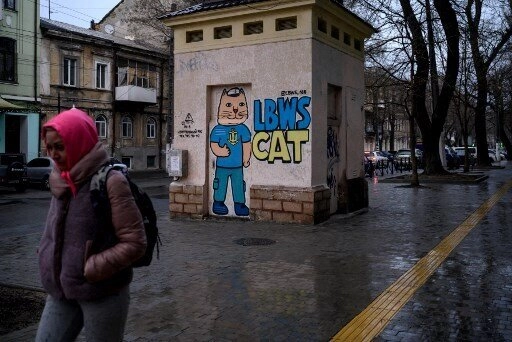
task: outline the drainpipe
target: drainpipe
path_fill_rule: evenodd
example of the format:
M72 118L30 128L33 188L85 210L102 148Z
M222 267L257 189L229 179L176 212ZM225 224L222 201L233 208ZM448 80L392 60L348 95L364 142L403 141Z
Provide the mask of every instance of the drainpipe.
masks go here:
M163 127L164 120L163 119L163 93L164 81L163 83L164 73L165 60L164 58L161 62L160 69L161 76L159 79L159 85L160 91L159 98L160 96L159 103L159 128L160 132L158 140L158 149L159 159L158 157L159 168L162 168L162 136L161 132L164 132Z
M169 48L169 106L169 113L168 118L170 122L168 126L170 130L169 135L169 143L171 146L173 142L174 126L174 31L172 28L170 33ZM171 6L171 11L177 11L177 3L172 3Z
M38 79L38 64L39 64L37 59L38 51L38 46L37 48L38 42L38 34L37 36L39 23L38 6L38 1L33 2L35 5L34 10L35 8L34 15L34 102L36 102L37 103L38 85L39 84Z
M168 139L169 147L171 147L173 142L174 126L174 30L172 29L170 30L169 45L169 66L168 70L169 74L168 76L169 82L168 81L169 87L168 92L169 100L168 119L169 123L167 124L168 130ZM177 7L176 2L171 5L171 11L176 11Z
M117 47L118 46L114 45L113 50L113 65L111 73L111 84L112 90L111 88L112 98L111 104L112 114L112 132L111 153L111 157L115 156L116 129L116 103L115 94L117 74Z
M38 63L37 59L38 51L38 34L39 22L38 1L35 1L34 4L34 104L37 105L38 85L39 84L38 79ZM37 156L40 156L41 148L41 139L38 139ZM38 120L40 126L41 124L41 109L39 105L39 116ZM40 131L40 127L38 127L38 135Z

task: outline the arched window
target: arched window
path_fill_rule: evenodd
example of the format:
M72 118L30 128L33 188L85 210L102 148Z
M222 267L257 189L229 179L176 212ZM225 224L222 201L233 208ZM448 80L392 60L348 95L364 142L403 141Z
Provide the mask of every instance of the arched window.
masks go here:
M16 41L10 38L0 37L0 81L15 82L16 78Z
M98 137L101 138L106 138L107 136L107 121L104 115L98 115L95 121L98 134Z
M122 137L125 138L132 138L133 134L133 126L132 121L130 117L125 116L122 120Z
M155 138L156 136L156 122L153 118L149 118L146 125L146 134L147 138Z

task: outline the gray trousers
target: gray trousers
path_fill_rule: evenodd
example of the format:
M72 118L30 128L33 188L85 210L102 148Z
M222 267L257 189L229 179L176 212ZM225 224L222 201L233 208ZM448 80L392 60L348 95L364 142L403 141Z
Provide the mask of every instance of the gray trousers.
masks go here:
M117 294L106 297L99 300L91 301L58 300L48 295L39 325L35 341L38 342L55 342L74 341L84 327L86 341L91 342L98 342L103 341L108 342L123 341L124 329L126 323L130 298L129 287L127 286Z

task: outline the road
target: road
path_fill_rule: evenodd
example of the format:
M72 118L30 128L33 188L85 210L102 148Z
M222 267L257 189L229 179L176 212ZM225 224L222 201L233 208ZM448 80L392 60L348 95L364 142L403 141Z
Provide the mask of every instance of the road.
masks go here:
M31 234L40 234L43 228L51 196L50 192L34 188L29 188L23 193L18 193L12 188L0 187L0 239L26 235ZM159 175L158 177L144 179L142 175L138 175L134 181L142 187L148 194L151 198L156 212L159 217L168 217L168 186L169 180Z

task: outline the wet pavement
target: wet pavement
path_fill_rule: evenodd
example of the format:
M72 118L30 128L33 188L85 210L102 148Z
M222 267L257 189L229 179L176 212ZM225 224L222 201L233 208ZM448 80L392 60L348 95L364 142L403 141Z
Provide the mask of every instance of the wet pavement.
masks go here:
M145 268L136 269L131 289L132 299L125 337L125 341L328 341L383 292L453 231L470 215L512 178L512 164L508 163L505 168L485 171L489 178L479 184L426 184L420 189L369 179L370 210L357 215L338 215L317 226L236 221L204 220L171 220L163 207L159 214L159 225L164 246L160 249L160 258ZM374 339L377 341L512 341L512 191L507 191L412 296ZM12 234L2 238L0 250L0 283L40 289L35 252L41 234L35 231L31 234L20 235ZM33 341L36 325L23 330L0 337L1 341ZM276 242L263 244L240 243L240 239L246 242Z

